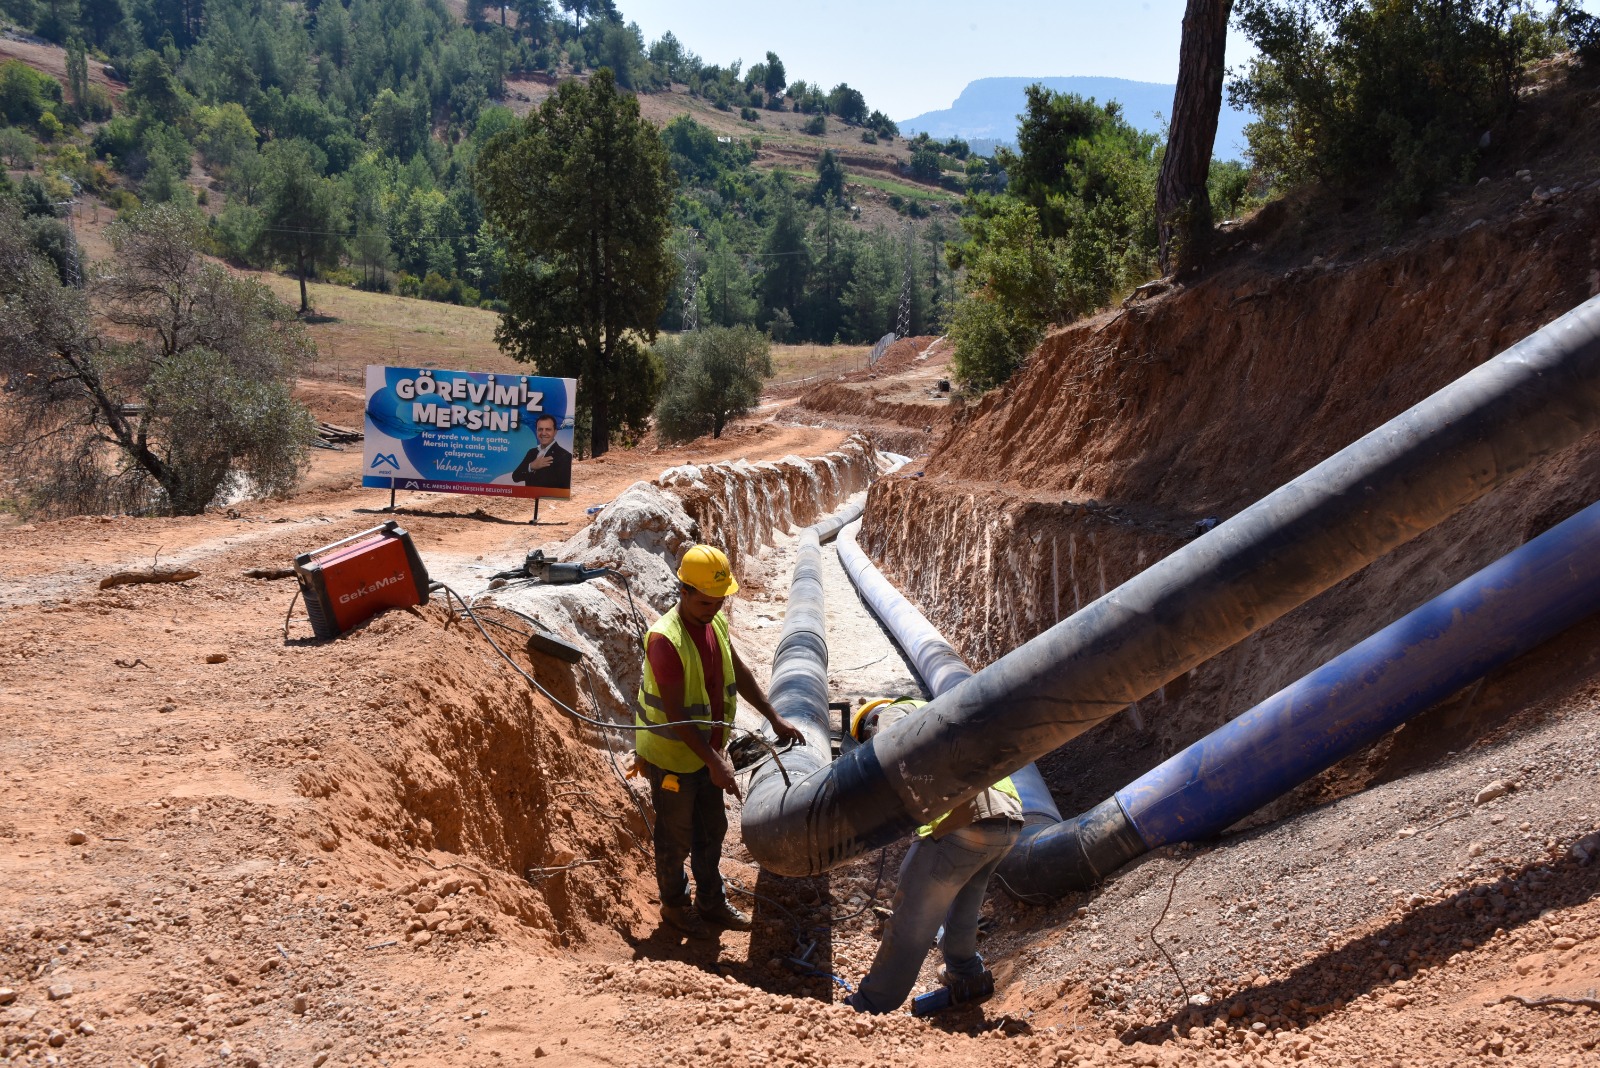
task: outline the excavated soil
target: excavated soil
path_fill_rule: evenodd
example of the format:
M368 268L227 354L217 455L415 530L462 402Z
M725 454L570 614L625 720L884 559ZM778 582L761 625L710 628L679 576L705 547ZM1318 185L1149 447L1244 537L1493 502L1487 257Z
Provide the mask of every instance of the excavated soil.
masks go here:
M868 435L880 448L910 456L925 454L936 436L947 430L962 401L952 393L949 362L953 351L946 337L921 336L901 339L890 345L872 368L844 373L810 387L791 403L781 406L772 416L785 422L851 430Z
M320 452L302 493L183 519L91 517L6 528L0 596L9 638L0 657L6 807L0 810L0 1058L20 1064L175 1065L866 1065L1585 1065L1597 1062L1600 913L1600 621L1577 628L1448 701L1213 841L1149 854L1091 893L1041 907L992 895L983 949L1001 982L996 1000L929 1020L856 1017L837 1002L871 961L903 844L810 880L762 874L731 835L722 868L757 920L754 932L689 943L656 922L646 791L625 773L627 740L562 708L608 723L630 716L640 626L672 598L671 558L690 540L725 540L745 587L731 606L736 639L762 677L781 624L795 529L866 489L864 547L977 665L991 661L1300 471L1600 288L1600 198L1592 140L1571 136L1547 174L1504 173L1444 205L1403 244L1286 204L1229 231L1233 250L1211 276L1053 335L1008 391L960 409L938 389L948 342L906 341L877 367L768 404L722 439L579 462L573 500L548 505L534 528L522 502L407 495L400 511L433 575L473 601L483 632L443 595L320 644L290 608L292 582L268 577L296 554L379 522L382 494L359 489L358 452ZM1592 439L1520 479L1040 762L1065 812L1086 808L1188 741L1596 497L1600 457ZM910 688L909 670L827 562L834 696L851 701ZM627 573L555 590L489 581L535 547ZM360 400L345 381L303 383L319 417L351 424ZM158 565L199 571L186 582L97 588L107 573ZM1589 130L1599 102L1580 92L1548 106L1565 131ZM577 645L579 666L527 650L530 625ZM927 461L875 482L876 449L910 453L935 445Z

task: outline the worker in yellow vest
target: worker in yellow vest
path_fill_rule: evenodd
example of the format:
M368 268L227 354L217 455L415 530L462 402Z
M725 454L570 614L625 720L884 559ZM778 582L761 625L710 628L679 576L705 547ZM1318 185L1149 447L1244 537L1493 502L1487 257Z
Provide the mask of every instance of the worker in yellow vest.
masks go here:
M955 1001L978 1001L993 991L993 978L976 949L980 911L992 875L1015 843L1023 823L1023 809L1015 786L1006 777L972 799L920 828L901 865L890 918L886 921L880 946L867 975L846 1002L858 1011L879 1014L895 1011L909 995L940 925L944 925L939 944L945 962L939 973ZM862 743L927 703L909 698L879 700L858 708L851 723L851 734Z
M739 695L767 719L780 741L803 741L800 730L776 713L763 690L733 648L722 604L739 589L726 554L713 546L695 545L685 553L678 570L680 598L647 632L636 724L660 729L635 731L637 755L650 784L655 814L654 851L662 920L691 937L711 937L707 924L742 930L751 928L751 917L727 901L719 866L727 825L723 791L738 795L733 769L726 752ZM684 861L689 859L696 890L692 909Z

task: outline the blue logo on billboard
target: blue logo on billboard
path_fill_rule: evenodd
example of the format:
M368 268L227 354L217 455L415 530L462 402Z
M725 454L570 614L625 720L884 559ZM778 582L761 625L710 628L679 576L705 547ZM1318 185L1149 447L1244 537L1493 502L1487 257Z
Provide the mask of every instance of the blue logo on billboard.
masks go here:
M395 455L391 453L387 454L380 453L376 456L371 465L371 469L375 469L386 463L398 471L400 466Z

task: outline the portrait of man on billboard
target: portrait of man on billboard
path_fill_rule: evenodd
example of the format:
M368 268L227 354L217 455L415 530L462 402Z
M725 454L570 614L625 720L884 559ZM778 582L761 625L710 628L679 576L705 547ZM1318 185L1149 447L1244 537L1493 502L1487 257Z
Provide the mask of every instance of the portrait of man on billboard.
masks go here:
M556 441L558 426L556 418L548 413L541 413L535 423L537 446L529 450L510 477L515 482L531 487L559 489L571 489L572 455Z

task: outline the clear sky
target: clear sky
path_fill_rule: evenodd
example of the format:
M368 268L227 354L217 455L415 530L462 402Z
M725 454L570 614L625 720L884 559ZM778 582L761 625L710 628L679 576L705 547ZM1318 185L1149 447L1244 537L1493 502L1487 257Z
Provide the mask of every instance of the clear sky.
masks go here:
M801 3L772 4L740 0L616 0L625 20L639 24L648 44L669 30L707 63L759 62L770 49L781 57L789 78L822 84L825 90L844 80L864 94L869 105L898 120L949 106L969 81L991 76L1036 77L1103 76L1172 83L1176 77L1184 0L1001 0L984 4L966 0L920 0L917 4L887 0L807 0ZM1233 67L1249 54L1247 41L1231 36L1227 61Z

